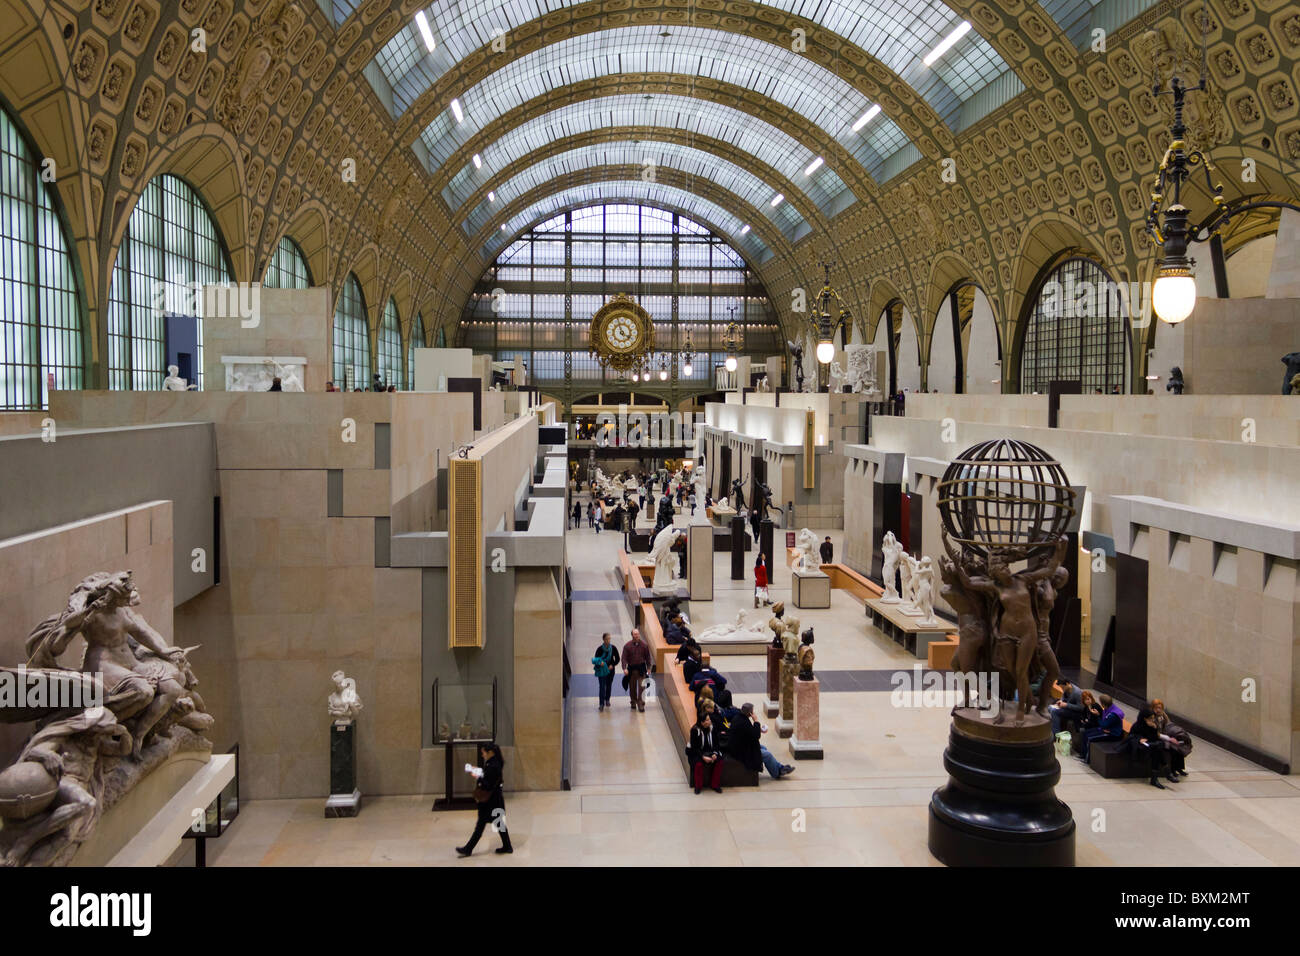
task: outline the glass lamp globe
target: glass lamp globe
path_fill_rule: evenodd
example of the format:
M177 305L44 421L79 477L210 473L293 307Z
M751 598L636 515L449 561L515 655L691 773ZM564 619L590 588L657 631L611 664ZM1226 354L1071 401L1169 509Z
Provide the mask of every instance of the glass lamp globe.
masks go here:
M1152 303L1154 310L1160 319L1168 324L1178 324L1188 318L1193 310L1196 302L1196 286L1194 278L1182 271L1162 274L1155 281L1152 293Z
M829 364L832 360L834 356L834 344L829 340L823 340L818 343L816 349L816 359L822 364Z
M725 367L728 372L735 372L738 366L737 360L735 356L728 356L725 361Z
M659 373L659 377L661 381L666 381L669 377L667 368L661 366Z
M639 381L639 374L634 371L631 376L631 379L634 383Z
M683 366L683 372L684 376L689 377L693 374L693 367L691 361L688 359Z

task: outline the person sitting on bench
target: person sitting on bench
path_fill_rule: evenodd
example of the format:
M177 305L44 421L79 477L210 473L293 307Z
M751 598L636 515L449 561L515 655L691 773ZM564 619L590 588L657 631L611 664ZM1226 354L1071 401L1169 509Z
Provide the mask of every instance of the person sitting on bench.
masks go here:
M1097 726L1084 732L1081 757L1084 761L1088 762L1090 745L1094 740L1118 740L1124 738L1123 722L1124 712L1114 702L1110 695L1101 694L1099 700L1102 710Z
M690 762L695 793L701 793L707 775L709 779L709 786L714 792L722 793L721 785L723 754L716 746L710 713L705 712L691 730L690 746L687 753Z
M682 663L682 675L685 683L689 688L693 679L702 666L702 648L695 642L691 640L683 644L679 649L677 657Z
M1187 776L1188 772L1185 768L1185 759L1192 749L1191 737L1184 728L1171 722L1162 700L1153 698L1151 708L1156 720L1156 724L1169 755L1171 771L1176 775Z
M754 717L752 703L744 703L732 725L729 753L749 770L756 773L765 767L772 779L779 779L793 772L795 768L790 765L783 765L760 741L765 729Z
M1124 746L1134 759L1140 759L1143 752L1150 758L1150 785L1160 789L1166 789L1157 777L1162 774L1171 782L1178 783L1179 779L1169 768L1169 753L1164 744L1161 733L1157 728L1155 714L1147 708L1142 708L1124 740Z
M1053 736L1062 732L1068 722L1072 720L1077 720L1083 716L1082 694L1079 688L1063 677L1059 682L1062 692L1061 699L1051 705L1050 710L1051 723Z

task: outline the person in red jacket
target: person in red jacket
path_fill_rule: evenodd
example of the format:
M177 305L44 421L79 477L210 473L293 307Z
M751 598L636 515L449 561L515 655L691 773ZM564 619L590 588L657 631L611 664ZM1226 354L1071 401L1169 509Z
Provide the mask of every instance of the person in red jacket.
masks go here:
M761 602L765 605L771 605L768 588L768 576L763 554L761 550L757 555L754 567L755 586L754 599L754 606L759 607Z

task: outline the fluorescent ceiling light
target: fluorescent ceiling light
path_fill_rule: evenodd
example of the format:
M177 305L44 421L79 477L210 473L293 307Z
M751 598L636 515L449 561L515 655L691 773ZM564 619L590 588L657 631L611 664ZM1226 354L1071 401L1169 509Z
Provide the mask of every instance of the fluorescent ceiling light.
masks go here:
M923 59L924 66L930 66L955 45L971 28L969 21L961 21L963 22Z
M874 105L856 121L852 127L852 132L858 132L872 119L881 112L881 108L880 104Z
M750 227L747 223L740 232L742 236L746 234L750 231Z
M473 163L476 169L481 169L482 163L481 158L479 154L475 153L472 158Z
M458 123L463 122L463 112L458 100L454 98L451 102L451 108L457 122Z
M782 193L777 193L773 198L770 203L770 207L776 207L783 201L784 197Z
M494 191L489 191L488 196L490 202L495 202L495 195Z
M415 17L418 28L428 52L433 52L435 48L435 40L425 14L422 10L416 13Z
M805 169L805 176L809 176L824 164L824 158L819 156Z

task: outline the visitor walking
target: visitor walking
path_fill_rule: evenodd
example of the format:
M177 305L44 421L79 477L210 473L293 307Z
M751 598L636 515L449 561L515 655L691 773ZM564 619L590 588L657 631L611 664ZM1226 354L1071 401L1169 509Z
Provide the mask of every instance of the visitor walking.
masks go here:
M595 518L595 530L597 534L599 534L604 523L604 502L598 501L596 505Z
M831 563L833 558L833 545L830 536L826 536L819 549L820 553L821 563L826 564Z
M631 637L622 650L622 666L625 676L626 686L629 692L630 707L633 711L645 712L644 693L642 682L649 672L651 659L648 645L642 640L640 630L634 627L631 632Z
M580 502L575 500L573 506L571 527L577 529L581 527L581 506Z
M598 711L602 711L610 705L613 680L615 675L615 669L620 662L620 656L617 648L612 645L610 633L603 633L601 642L592 658L592 662L598 682Z
M587 513L588 527L593 529L594 525L595 505L594 500L588 502Z
M469 842L455 849L463 858L469 856L489 824L500 834L502 845L495 852L509 855L513 850L506 825L503 789L503 775L504 761L495 742L479 744L480 766L469 771L476 779L474 796L477 806L477 819L475 828Z
M764 606L771 605L767 572L763 553L759 551L756 557L754 568L755 587L754 594L754 607L759 607L761 602Z

